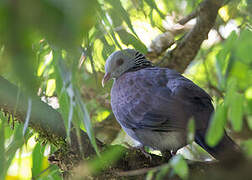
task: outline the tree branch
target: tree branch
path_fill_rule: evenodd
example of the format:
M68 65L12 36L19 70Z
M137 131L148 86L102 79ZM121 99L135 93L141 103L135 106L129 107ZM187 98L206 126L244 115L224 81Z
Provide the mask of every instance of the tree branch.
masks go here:
M32 108L30 122L29 126L38 131L43 131L43 134L49 134L60 137L65 137L66 135L64 124L61 116L58 112L48 105L40 100L39 97L32 97ZM0 108L16 117L17 120L24 123L26 115L28 100L28 95L21 92L19 94L20 89L2 77L0 75Z
M198 16L199 13L199 9L197 9L190 14L178 21L179 24L183 25L187 23L189 21L197 16Z
M224 1L225 0L205 0L199 5L199 10L194 13L192 13L192 18L195 14L199 15L197 17L197 22L193 28L178 42L176 48L170 52L164 57L163 62L165 62L163 66L173 69L175 69L180 72L182 73L197 54L203 41L208 38L208 33L213 26L214 26L215 20L217 16L219 8L223 5ZM191 17L189 14L189 20Z
M72 129L70 136L71 140L71 145L66 143L65 139L66 137L66 131L64 126L64 122L60 114L54 109L47 104L40 100L39 97L32 97L32 107L30 119L29 123L29 127L30 127L39 133L40 137L44 138L44 139L52 144L56 145L64 153L58 154L59 156L64 154L67 157L65 153L73 153L75 158L71 157L65 162L60 165L67 167L69 167L64 169L70 169L69 164L75 164L70 162L76 162L76 156L78 159L78 163L83 157L85 158L89 157L95 154L94 150L88 138L87 134L80 130L80 141L76 134L76 130ZM18 122L24 123L26 115L28 100L28 96L22 92L14 85L2 77L0 75L0 108L5 112L13 115ZM103 144L97 140L98 147L101 147ZM60 159L53 159L58 161ZM17 97L19 93L19 99Z

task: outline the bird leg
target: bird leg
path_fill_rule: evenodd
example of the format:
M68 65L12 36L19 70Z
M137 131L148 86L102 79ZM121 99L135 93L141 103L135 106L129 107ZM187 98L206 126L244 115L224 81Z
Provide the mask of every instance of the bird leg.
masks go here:
M172 156L175 156L177 152L176 150L171 150L170 153Z
M140 150L143 155L148 159L150 159L150 162L152 160L152 156L147 152L145 150L143 145L133 146L135 147L133 147L126 142L123 143L125 144L127 148L134 150Z
M161 151L162 157L163 157L165 161L169 161L173 156L175 156L177 151L175 150L168 150L164 151Z
M139 146L138 149L143 153L146 158L150 159L150 162L152 160L152 156L147 152L145 151L144 146Z

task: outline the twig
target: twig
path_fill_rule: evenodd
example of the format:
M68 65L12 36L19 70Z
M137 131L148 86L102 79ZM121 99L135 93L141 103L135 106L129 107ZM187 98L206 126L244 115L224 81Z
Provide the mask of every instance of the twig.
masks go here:
M219 97L224 98L223 92L220 90L215 86L211 83L209 81L208 86L209 88L213 90L217 93Z
M149 172L150 171L158 171L162 169L164 167L170 165L167 163L154 167L148 168L143 168L135 170L126 171L122 171L115 173L119 176L135 176L145 174Z
M178 21L179 24L183 25L187 23L189 21L197 16L198 16L199 12L199 10L197 9L190 14Z

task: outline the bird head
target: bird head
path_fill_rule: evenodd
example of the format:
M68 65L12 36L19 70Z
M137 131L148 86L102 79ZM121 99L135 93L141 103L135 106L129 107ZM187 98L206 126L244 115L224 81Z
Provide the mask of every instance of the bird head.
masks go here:
M105 73L104 77L102 81L102 86L104 86L107 81L111 79L116 79L122 75L124 73L132 69L133 71L134 69L136 70L140 68L141 67L148 66L146 65L151 66L151 62L147 60L146 59L144 55L137 51L133 49L126 49L118 51L117 51L113 53L107 58L105 66Z

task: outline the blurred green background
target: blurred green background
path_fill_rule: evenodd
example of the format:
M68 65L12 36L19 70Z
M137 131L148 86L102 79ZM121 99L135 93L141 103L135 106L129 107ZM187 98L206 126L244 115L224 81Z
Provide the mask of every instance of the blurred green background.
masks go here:
M196 0L79 0L72 1L64 0L41 0L37 1L29 0L20 1L2 0L0 4L0 75L17 86L31 97L37 96L62 114L67 129L71 123L87 132L94 146L95 146L94 136L106 143L121 144L128 140L112 116L109 93L112 82L103 89L101 85L101 80L104 74L104 66L106 58L114 51L125 48L134 48L146 54L154 51L155 40L157 36L166 32L171 32L167 40L179 40L195 23L195 19L183 26L175 23L180 19L196 9L200 1ZM208 39L204 41L198 54L187 68L184 75L206 90L213 98L216 111L208 132L207 140L210 145L215 145L223 134L223 126L227 126L228 132L243 149L248 158L252 157L252 26L251 18L252 6L252 0L233 0L226 3L219 11L215 25L208 35ZM47 159L49 154L55 151L55 146L40 141L37 133L29 127L23 137L24 125L19 123L12 124L15 118L1 109L0 116L0 179L30 179L34 177L38 179L61 179L59 167L55 166L49 166ZM189 146L181 150L181 154L190 159L205 159L209 158L199 147ZM187 168L176 168L176 163L181 167L185 167L184 161L179 159L170 163L183 178L187 173ZM149 57L154 63L158 63L165 53L157 57ZM40 173L46 169L45 173ZM168 49L172 50L173 46Z

